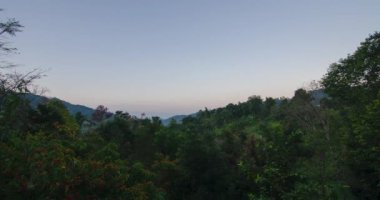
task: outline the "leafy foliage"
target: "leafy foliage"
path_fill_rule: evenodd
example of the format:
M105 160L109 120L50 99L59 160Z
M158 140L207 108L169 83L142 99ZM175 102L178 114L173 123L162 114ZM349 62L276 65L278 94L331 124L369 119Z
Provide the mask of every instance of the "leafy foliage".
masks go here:
M192 116L186 117L180 125L174 121L164 127L158 117L140 119L118 110L112 117L105 106L99 106L93 114L92 121L79 113L73 117L58 99L50 99L33 108L23 96L34 79L29 76L19 76L17 80L0 73L0 107L0 199L207 199L380 199L380 43L380 33L375 33L365 40L354 54L332 65L321 82L329 97L319 100L313 98L315 92L298 89L291 99L277 99L252 96L247 101L212 110L205 109ZM0 23L0 34L7 33L13 36L21 27L16 20ZM89 129L81 130L80 125L89 121L95 125Z

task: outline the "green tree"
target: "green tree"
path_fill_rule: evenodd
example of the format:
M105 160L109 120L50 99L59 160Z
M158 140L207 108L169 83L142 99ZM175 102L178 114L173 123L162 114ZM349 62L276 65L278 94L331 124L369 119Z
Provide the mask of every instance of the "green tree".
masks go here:
M74 137L79 131L79 126L64 105L63 102L57 99L50 99L47 103L39 104L36 111L34 111L34 115L32 116L34 125L33 129L37 132L43 130L48 133L55 134L61 136L70 137Z
M378 102L380 91L380 33L376 32L368 37L358 48L353 54L331 65L328 72L321 82L329 96L332 97L333 107L338 110L341 116L341 134L347 147L343 156L345 164L349 168L347 181L354 195L362 199L380 199L379 189L380 181L380 176L378 172L380 152L379 149L379 128L376 124L378 123L380 118L378 114L379 109Z
M75 119L79 126L81 126L83 122L84 122L86 118L81 112L77 112L74 117L75 117Z
M342 104L348 106L355 105L360 107L364 106L376 98L380 90L380 35L379 31L369 36L358 48L353 54L344 59L342 59L338 62L331 65L327 73L323 78L321 83L325 90L329 95L337 100Z
M92 120L97 121L95 122L99 122L105 119L106 119L107 114L108 112L108 108L102 105L99 105L95 110L92 115Z

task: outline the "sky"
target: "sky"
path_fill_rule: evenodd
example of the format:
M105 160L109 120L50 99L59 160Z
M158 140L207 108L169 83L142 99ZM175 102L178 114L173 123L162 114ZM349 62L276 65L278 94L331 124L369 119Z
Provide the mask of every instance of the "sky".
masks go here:
M245 102L249 96L256 95L263 97L291 97L296 89L307 86L312 80L320 80L327 71L330 64L352 53L369 34L380 30L380 1L376 0L248 0L125 0L1 0L0 7L4 9L0 14L1 20L8 18L16 18L25 28L15 37L7 38L11 45L18 48L18 53L1 58L19 65L18 70L27 71L36 68L46 70L46 76L36 82L37 84L48 89L47 96L56 97L73 103L94 107L101 104L113 111L120 110L136 115L144 113L165 118L173 115L193 113L201 109L222 107L230 103Z

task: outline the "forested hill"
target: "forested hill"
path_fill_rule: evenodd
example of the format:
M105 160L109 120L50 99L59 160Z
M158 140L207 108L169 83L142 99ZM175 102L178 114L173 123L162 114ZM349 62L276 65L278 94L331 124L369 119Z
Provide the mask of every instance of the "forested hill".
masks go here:
M286 97L278 98L274 98L268 97L264 99L259 96L253 95L245 102L240 102L236 104L231 103L224 107L209 110L206 108L196 113L189 115L181 115L173 117L177 123L181 123L184 121L193 120L190 118L200 119L212 116L216 119L227 121L229 120L233 121L238 118L245 117L252 117L261 118L269 114L272 109L277 109L281 108L284 104L288 103L291 98L284 98ZM327 94L321 89L315 89L310 91L302 90L307 93L310 104L316 107L320 106L322 101L327 101L329 98ZM168 125L171 118L164 120L164 125Z
M60 100L69 112L70 114L74 116L75 114L79 112L83 115L88 118L90 118L94 111L94 109L86 106L74 104L68 102L57 98L50 98L43 96L30 93L25 95L25 98L30 102L32 107L36 108L38 104L40 104L49 101L49 99L57 99L59 102Z
M332 64L326 74L319 82L326 95L320 91L297 89L292 98L275 99L252 96L245 102L211 110L205 109L192 116L184 118L181 123L171 123L167 126L163 126L159 117L137 118L119 110L110 119L106 108L100 105L91 116L93 120L99 122L95 127L83 132L79 128L86 122L80 117L73 117L63 102L54 98L34 107L23 97L34 77L0 74L0 156L0 199L152 199L156 200L169 199L244 199L248 200L297 199L380 199L380 33L374 33L363 42L353 54Z

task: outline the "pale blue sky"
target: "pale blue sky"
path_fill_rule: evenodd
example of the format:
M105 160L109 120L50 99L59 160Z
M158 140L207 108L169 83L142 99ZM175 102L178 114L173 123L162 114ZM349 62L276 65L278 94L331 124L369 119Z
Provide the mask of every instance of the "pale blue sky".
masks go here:
M2 20L6 17L15 17L25 26L24 31L10 40L19 50L20 54L6 58L18 64L21 70L27 70L33 67L48 69L47 76L37 83L49 89L48 96L54 96L75 103L95 107L101 103L113 110L123 110L135 114L144 113L165 117L177 114L186 114L195 112L205 107L214 108L245 100L252 95L279 97L293 95L293 91L311 81L320 79L326 71L329 65L350 53L371 33L380 30L380 1L376 0L292 0L233 1L211 0L134 0L2 0L0 6L6 10L0 14Z

